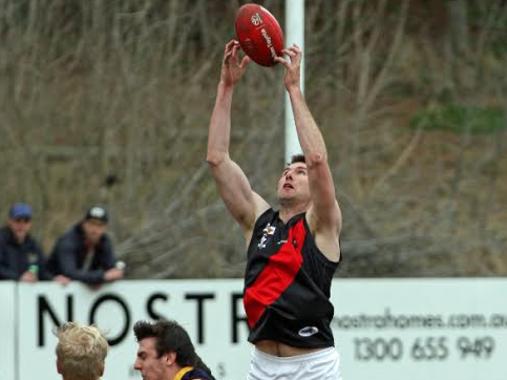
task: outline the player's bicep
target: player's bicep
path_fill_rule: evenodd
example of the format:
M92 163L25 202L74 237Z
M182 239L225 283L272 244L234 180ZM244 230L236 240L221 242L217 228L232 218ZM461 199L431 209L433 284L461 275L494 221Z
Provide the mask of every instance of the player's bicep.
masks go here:
M338 203L335 198L332 206L327 210L321 210L313 203L307 213L307 221L315 240L315 242L320 251L330 260L337 263L340 259L340 247L339 238L342 222L342 215Z
M310 189L312 204L308 213L310 223L315 229L326 230L330 232L335 232L337 236L341 229L341 212L336 197L334 184L329 167L326 162L320 162L309 167L308 172Z
M263 208L266 209L267 203L257 194L253 191L249 182L246 176L239 166L233 160L227 159L216 165L211 165L211 169L220 195L229 211L235 220L240 224L244 231L248 231L253 229L256 217Z

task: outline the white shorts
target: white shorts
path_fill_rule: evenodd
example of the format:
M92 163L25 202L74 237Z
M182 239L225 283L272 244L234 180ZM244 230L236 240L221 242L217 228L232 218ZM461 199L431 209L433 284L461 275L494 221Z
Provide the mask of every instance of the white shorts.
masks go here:
M246 380L341 380L340 359L339 354L334 346L306 354L289 357L279 357L267 354L254 347L251 360L249 373Z

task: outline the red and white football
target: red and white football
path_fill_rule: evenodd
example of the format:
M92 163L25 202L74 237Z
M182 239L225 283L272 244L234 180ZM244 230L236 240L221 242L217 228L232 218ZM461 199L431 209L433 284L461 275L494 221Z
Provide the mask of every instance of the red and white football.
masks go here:
M276 18L265 8L257 4L248 3L240 7L236 15L235 26L237 38L243 51L254 61L259 64L265 66L272 66L276 64L273 57L280 56L283 48L283 32Z

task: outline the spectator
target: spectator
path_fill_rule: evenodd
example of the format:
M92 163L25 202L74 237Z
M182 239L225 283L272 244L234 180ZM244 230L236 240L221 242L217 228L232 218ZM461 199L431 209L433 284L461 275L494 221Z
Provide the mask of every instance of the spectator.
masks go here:
M32 283L41 280L51 280L52 276L47 270L45 257L42 249L38 242L29 234L32 226L32 209L28 204L22 203L16 203L10 208L6 225L0 229L0 279L5 280L15 280ZM56 276L55 280L64 283L68 282L64 276Z
M210 370L202 361L197 354L189 336L185 329L176 322L171 320L162 320L152 323L144 321L138 321L134 326L134 332L139 345L137 353L137 357L134 364L134 368L141 372L143 380L214 380Z
M60 327L57 331L58 343L56 349L57 363L57 372L62 376L63 380L98 380L103 375L108 348L108 344L105 338L102 334L96 327L83 325L73 322L67 322Z
M106 232L109 218L106 210L99 206L94 206L88 210L83 220L78 223L57 240L48 262L49 269L53 274L66 276L73 280L77 280L90 285L96 285L121 279L125 273L116 261L111 240Z

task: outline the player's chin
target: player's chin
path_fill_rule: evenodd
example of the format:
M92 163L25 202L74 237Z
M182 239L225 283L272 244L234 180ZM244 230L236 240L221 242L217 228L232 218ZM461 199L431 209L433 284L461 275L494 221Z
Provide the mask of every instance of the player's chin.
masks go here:
M292 192L285 190L283 190L278 194L278 198L280 202L292 200L294 198L294 194Z
M286 190L282 188L278 190L277 193L279 199L286 197L288 194Z

